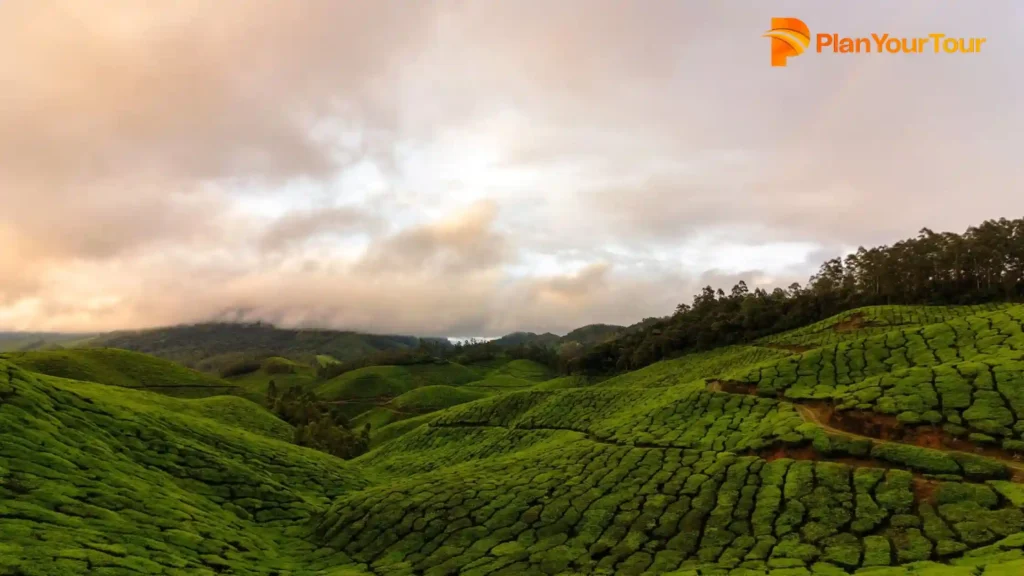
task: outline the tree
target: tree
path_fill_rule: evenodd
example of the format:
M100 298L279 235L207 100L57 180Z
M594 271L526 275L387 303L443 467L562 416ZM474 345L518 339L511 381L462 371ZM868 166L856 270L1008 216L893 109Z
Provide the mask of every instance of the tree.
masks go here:
M970 304L1001 300L1024 299L1024 219L988 220L959 234L921 229L917 236L892 244L868 248L862 247L842 258L829 258L809 280L806 289L794 281L787 289L775 288L770 294L758 286L751 294L745 282L736 283L727 297L722 289L705 286L692 300L692 304L679 303L673 316L644 324L608 342L580 351L563 365L569 372L596 373L634 369L674 355L742 342L812 323L851 308L880 304Z
M266 395L266 405L272 408L274 407L278 397L278 390L275 382L272 378L268 384Z

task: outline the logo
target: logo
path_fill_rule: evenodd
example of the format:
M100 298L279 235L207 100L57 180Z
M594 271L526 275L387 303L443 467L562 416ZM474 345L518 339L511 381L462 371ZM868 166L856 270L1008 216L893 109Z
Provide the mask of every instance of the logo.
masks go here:
M797 18L771 18L771 29L763 36L771 38L771 66L786 66L788 57L801 55L810 44L810 33L806 24Z
M975 54L980 52L987 39L983 37L957 37L939 33L932 33L921 36L907 37L895 36L891 34L872 33L869 37L848 37L835 33L817 33L815 37L815 51L820 54L825 50L835 54L866 53L889 54ZM802 55L811 44L811 34L806 24L798 18L772 18L770 30L763 35L771 39L771 66L776 67L786 67L788 57Z

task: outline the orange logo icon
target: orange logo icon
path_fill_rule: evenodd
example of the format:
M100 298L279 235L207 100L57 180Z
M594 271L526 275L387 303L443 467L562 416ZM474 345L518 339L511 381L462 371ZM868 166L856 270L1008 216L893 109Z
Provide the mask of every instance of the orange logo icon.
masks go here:
M808 27L801 20L794 18L771 18L771 30L763 35L771 39L771 66L786 66L787 57L801 55L810 44L810 33Z

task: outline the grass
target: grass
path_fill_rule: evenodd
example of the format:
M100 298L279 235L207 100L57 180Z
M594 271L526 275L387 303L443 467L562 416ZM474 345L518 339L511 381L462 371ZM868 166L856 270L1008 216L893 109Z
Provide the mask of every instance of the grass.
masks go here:
M293 439L294 428L263 407L243 398L232 396L218 396L209 398L197 399L179 404L177 409L185 411L261 435L289 442Z
M543 381L533 385L532 389L537 390L548 391L583 387L591 384L586 377L577 375L565 376Z
M536 382L520 378L506 374L494 374L467 384L469 386L486 389L504 389L529 388L535 385Z
M235 574L337 576L344 574L676 574L690 576L781 576L847 574L961 576L1019 575L1024 568L1024 491L1001 461L978 455L836 432L804 417L808 408L827 406L841 413L898 418L902 429L962 427L966 434L987 434L998 442L1024 440L1017 414L1024 414L1023 307L972 310L880 308L862 312L879 323L836 333L833 328L859 311L795 336L815 345L800 353L769 341L681 357L595 384L578 378L550 378L526 364L363 368L318 386L317 392L353 408L355 423L371 422L371 451L348 462L283 442L289 432L258 406L239 398L177 399L142 391L35 375L0 359L0 574ZM757 395L708 389L709 381L740 382Z
M550 368L531 360L521 359L516 359L504 363L490 372L487 376L507 376L523 380L535 382L539 382L551 379L554 375Z
M375 448L385 443L389 442L433 421L435 415L427 414L395 421L378 428L371 434L371 447Z
M391 401L388 406L398 411L416 413L432 412L485 397L486 393L445 385L432 385L414 389L399 396Z
M122 387L148 389L175 396L204 396L227 393L233 389L232 384L210 375L190 369L172 362L144 354L124 350L102 348L4 353L0 358L30 371L73 380L86 381Z
M340 363L339 360L330 355L324 354L316 355L315 359L318 365L322 367Z
M354 430L360 430L368 423L371 427L371 434L376 434L377 431L388 425L405 419L409 417L409 413L399 412L384 406L376 406L368 410L359 413L350 420L351 426Z
M315 394L326 400L395 397L418 387L433 385L457 385L466 384L476 380L476 374L471 370L461 365L452 363L426 364L404 366L371 366L347 372L335 378L320 384L315 389Z
M293 386L297 386L304 390L313 388L317 384L316 372L314 368L303 364L282 359L269 358L265 360L260 369L250 373L226 379L231 384L238 387L243 396L257 403L264 403L270 381L274 381L279 394ZM280 371L282 365L287 366L290 370L286 372ZM282 360L288 364L282 364Z

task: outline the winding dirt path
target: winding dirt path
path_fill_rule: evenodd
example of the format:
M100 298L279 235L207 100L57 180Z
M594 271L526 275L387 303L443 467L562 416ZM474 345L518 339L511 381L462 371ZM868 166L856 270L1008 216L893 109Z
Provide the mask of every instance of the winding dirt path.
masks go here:
M889 439L881 439L852 432L835 427L829 423L827 415L823 415L813 406L785 400L779 400L791 404L804 420L812 423L833 434L855 439L867 440L873 442L889 442L912 445L916 444ZM1013 480L1019 482L1024 482L1024 462L1016 461L1004 455L996 453L983 453L984 456L999 461L1013 471ZM718 392L724 392L722 382L718 380L713 380L708 382L707 390ZM972 454L968 452L943 448L932 448L950 453Z

